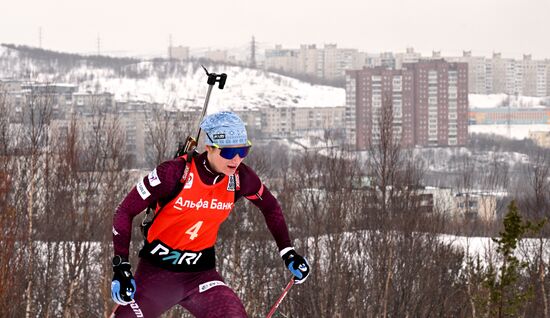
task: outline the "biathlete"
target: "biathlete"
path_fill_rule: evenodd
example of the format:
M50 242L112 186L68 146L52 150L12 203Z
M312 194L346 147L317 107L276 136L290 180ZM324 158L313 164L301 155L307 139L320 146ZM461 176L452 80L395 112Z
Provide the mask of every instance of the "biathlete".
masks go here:
M128 194L116 210L113 222L113 239L115 256L112 261L114 274L111 288L113 300L118 304L113 317L157 317L178 303L196 317L247 317L243 304L233 290L227 286L215 267L215 244L219 228L229 215L236 202L243 197L251 201L263 213L267 226L275 240L282 258L294 277L296 283L303 283L309 275L310 269L307 260L298 254L292 246L287 227L280 205L253 170L242 162L251 148L244 122L233 112L221 112L205 117L200 126L205 134L206 151L196 155L188 162L186 155L162 163L141 180ZM133 218L155 201L157 205L153 220L146 229L144 245L139 254L140 258L134 277L128 258Z

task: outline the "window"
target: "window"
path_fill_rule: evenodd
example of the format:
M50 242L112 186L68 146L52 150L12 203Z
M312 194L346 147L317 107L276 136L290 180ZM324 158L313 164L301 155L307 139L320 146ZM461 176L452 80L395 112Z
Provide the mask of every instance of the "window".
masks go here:
M392 85L393 91L402 91L403 87L402 86L402 76L394 76L393 78Z

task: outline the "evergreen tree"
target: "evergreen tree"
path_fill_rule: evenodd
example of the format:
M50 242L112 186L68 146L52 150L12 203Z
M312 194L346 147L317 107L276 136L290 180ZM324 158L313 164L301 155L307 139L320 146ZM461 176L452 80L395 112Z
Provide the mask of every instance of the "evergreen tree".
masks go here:
M522 273L528 264L519 260L514 254L520 240L529 233L535 233L539 231L543 224L542 222L535 224L523 220L514 201L508 205L508 210L503 222L504 230L499 233L500 237L492 239L497 245L497 252L501 262L500 264L489 264L485 277L484 284L488 291L487 307L489 317L516 317L520 315L528 300L533 294L532 288L522 283Z

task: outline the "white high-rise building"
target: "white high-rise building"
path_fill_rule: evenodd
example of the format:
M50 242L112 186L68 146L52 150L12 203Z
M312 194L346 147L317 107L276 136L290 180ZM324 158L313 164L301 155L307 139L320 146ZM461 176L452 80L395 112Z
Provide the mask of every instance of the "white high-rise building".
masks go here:
M463 55L460 57L449 57L444 59L451 62L462 62L468 64L468 89L470 93L477 94L489 94L491 85L487 80L487 73L491 73L492 68L489 62L485 57L479 56L472 56L472 51L463 51Z
M547 96L547 66L546 61L540 60L532 60L531 54L523 56L523 61L522 66L523 72L522 91L523 95L532 96L542 97Z
M414 51L414 48L410 47L407 47L405 53L399 53L395 54L395 68L397 69L401 69L404 63L415 63L419 61L422 58L420 53Z
M188 60L189 58L189 47L179 46L175 46L177 47L169 47L168 50L168 56L170 59L183 60Z
M274 49L270 49L266 50L265 55L265 63L264 65L266 70L277 70L286 72L291 73L298 73L299 51L294 49L283 49L282 45L276 45Z
M367 57L366 53L357 51L357 49L346 49L338 48L336 44L327 44L322 48L318 48L315 44L305 45L300 45L300 49L283 49L281 45L278 45L273 49L266 50L265 57L265 68L268 70L278 70L291 73L308 75L329 80L344 79L346 70L360 68L367 65Z
M323 58L323 78L334 80L332 79L344 78L346 70L352 69L359 63L355 61L359 58L357 49L339 49L336 44L326 44L322 50Z

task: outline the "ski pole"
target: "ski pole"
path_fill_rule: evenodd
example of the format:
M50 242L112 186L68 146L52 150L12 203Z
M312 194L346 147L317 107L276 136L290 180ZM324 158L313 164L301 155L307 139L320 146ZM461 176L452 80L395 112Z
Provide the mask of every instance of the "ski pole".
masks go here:
M208 77L207 82L208 86L209 85L202 112L201 117L201 122L204 117L206 113L212 89L216 82L219 82L218 88L223 90L227 77L228 76L224 73L221 74L209 73L206 68L202 65L201 64L202 67L205 71ZM200 126L199 124L199 128L196 140L198 142L201 130Z
M267 316L267 318L271 318L276 311L279 306L286 295L294 284L294 277L292 277L290 281L285 288L282 293L277 300L269 312Z

